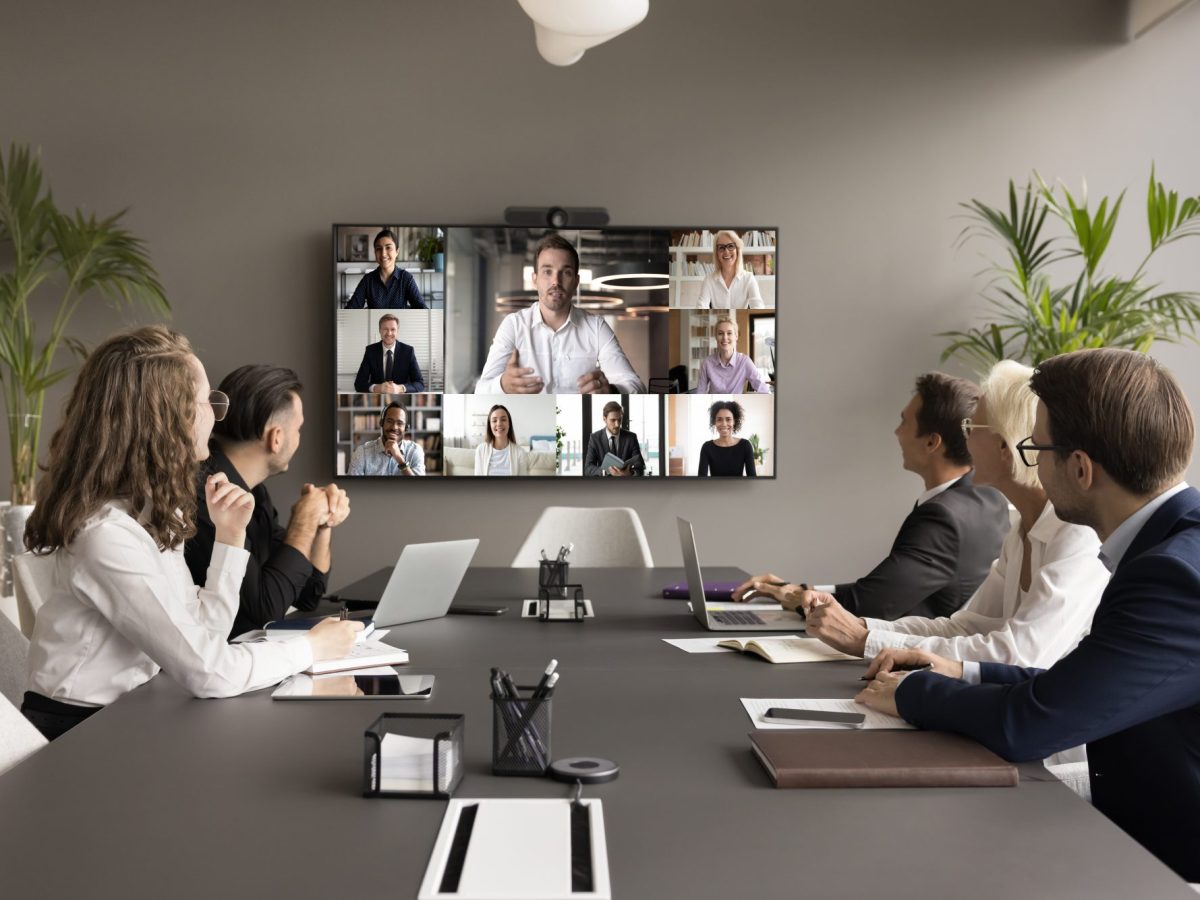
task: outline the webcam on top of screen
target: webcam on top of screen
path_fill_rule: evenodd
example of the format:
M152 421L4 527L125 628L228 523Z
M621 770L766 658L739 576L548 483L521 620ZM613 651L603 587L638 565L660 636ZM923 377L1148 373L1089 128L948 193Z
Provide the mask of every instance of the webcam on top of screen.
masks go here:
M538 227L543 226L557 229L568 228L586 228L601 227L609 224L609 214L605 208L597 207L583 207L579 208L552 206L550 207L507 207L504 212L505 223L510 226Z

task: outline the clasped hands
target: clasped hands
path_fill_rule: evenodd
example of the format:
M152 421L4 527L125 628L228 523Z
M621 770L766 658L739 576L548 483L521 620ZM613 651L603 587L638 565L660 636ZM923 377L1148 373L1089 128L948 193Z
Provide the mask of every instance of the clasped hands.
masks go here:
M300 498L293 507L291 521L305 523L315 529L324 527L333 528L341 524L349 515L350 505L347 493L332 483L324 487L307 484L303 486Z
M540 376L536 375L534 369L520 366L519 352L514 348L509 358L500 379L501 390L505 393L540 393L544 388L544 382ZM604 394L612 392L612 388L602 370L598 367L577 378L578 393Z

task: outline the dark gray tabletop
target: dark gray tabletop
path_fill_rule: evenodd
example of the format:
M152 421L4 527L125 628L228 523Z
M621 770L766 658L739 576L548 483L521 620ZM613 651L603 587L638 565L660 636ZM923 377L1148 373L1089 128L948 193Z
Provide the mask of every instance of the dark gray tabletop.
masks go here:
M395 628L387 640L410 651L412 671L437 675L436 695L428 702L275 702L268 691L230 700L195 700L161 674L0 778L0 882L7 897L415 897L445 807L442 801L361 798L362 732L383 710L466 713L466 776L456 796L566 796L567 786L553 781L491 777L488 669L500 665L519 679L534 679L552 656L560 660L561 681L553 702L553 756L598 755L620 763L620 779L585 791L603 799L615 898L713 897L995 897L1193 897L1182 881L1110 822L1035 765L1024 765L1019 788L775 790L749 748L750 724L738 697L850 697L858 690L861 662L774 666L744 654L685 654L660 639L702 635L683 602L661 599L661 586L682 579L682 570L572 570L597 605L598 618L579 624L522 620L517 600L535 594L536 570L474 569L457 595L461 602L503 601L511 610L501 617L454 616ZM736 569L711 569L711 579L740 577Z

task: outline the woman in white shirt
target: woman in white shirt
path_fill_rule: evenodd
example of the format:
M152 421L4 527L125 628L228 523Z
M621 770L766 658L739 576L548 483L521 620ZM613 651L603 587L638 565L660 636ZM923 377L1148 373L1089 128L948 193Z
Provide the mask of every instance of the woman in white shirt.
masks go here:
M163 670L198 697L225 697L271 685L321 660L347 654L362 624L327 620L296 640L233 646L225 641L239 603L239 589L246 565L245 529L253 510L253 497L217 473L205 485L206 504L217 534L204 588L194 586L183 556L183 541L195 532L195 480L215 419L224 417L229 398L211 389L205 371L184 337L157 325L113 336L96 348L83 365L65 408L69 413L51 440L49 465L37 488L37 502L24 535L27 549L48 556L46 598L37 615L29 652L29 680L21 710L50 740Z
M734 231L722 230L715 235L713 253L714 271L707 274L701 284L697 304L698 308L731 309L765 307L758 284L753 274L745 269L743 258L743 241Z
M808 633L841 650L875 659L867 674L891 668L892 648L907 648L966 661L1049 667L1073 648L1087 631L1109 574L1098 558L1099 542L1093 529L1059 520L1040 485L1036 468L1023 465L1014 446L1032 431L1037 401L1028 384L1032 369L1008 360L995 365L982 385L982 396L972 417L962 422L974 466L974 484L991 486L1003 493L1013 507L1012 526L987 577L964 607L950 616L932 619L914 616L891 621L859 619L846 612L831 595L813 591L806 625Z
M520 445L513 429L511 415L504 405L495 405L489 410L484 440L477 446L474 472L475 476L525 476L529 474L529 453Z

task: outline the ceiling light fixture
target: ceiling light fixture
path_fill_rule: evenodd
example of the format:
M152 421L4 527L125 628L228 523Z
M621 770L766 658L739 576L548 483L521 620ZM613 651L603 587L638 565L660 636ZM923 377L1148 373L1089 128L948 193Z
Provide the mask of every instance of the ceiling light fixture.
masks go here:
M609 40L639 24L647 16L649 0L518 0L521 7L534 22L537 50L547 62L560 66L570 65L578 61L587 49Z
M643 291L664 290L669 287L669 276L661 273L615 273L592 278L589 285L593 288L602 287L608 289L622 291Z

